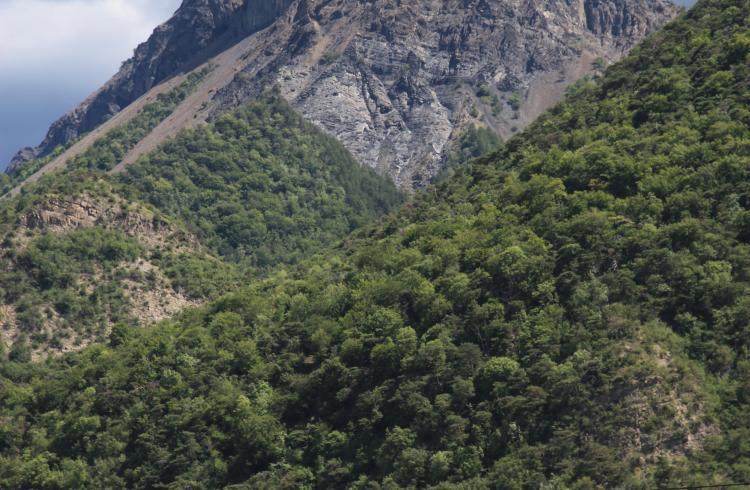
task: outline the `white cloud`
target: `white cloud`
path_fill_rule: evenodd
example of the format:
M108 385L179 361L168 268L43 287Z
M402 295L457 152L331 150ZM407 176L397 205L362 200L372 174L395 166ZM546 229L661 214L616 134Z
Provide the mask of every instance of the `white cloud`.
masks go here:
M167 19L177 6L179 0L0 0L0 76L4 78L14 72L26 72L38 76L45 73L56 76L74 71L85 70L87 77L113 74L120 62L129 57L137 44L145 40L156 25Z
M122 62L131 56L135 47L146 39L158 24L168 19L180 4L180 0L0 0L0 169L21 146L39 144L50 123L75 106L116 72Z

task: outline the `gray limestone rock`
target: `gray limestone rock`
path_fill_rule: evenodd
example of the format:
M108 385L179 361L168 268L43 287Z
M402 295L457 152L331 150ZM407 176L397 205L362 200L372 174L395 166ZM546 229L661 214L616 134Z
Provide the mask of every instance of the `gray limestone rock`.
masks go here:
M14 169L25 160L46 154L98 126L161 81L192 68L249 36L258 36L233 79L214 92L211 108L212 117L250 100L272 87L277 87L299 112L337 138L362 162L387 174L404 190L422 186L441 170L454 143L471 123L490 128L506 139L562 98L566 87L573 81L623 56L634 44L675 16L679 10L667 0L366 0L185 0L172 19L158 28L104 87L52 126L44 142L33 151L25 150L14 160Z

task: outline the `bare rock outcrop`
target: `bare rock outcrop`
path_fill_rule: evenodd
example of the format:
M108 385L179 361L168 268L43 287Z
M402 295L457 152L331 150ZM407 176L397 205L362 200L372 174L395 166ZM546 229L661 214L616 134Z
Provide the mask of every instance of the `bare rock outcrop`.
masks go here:
M63 233L77 229L96 226L123 231L151 249L159 246L172 248L178 251L188 251L199 246L198 240L192 235L160 219L144 208L129 209L128 203L121 199L105 203L100 199L84 194L72 197L52 197L20 216L17 225L14 239L15 243L24 243L30 237L45 233Z
M112 230L121 230L134 239L144 250L142 256L118 263L113 270L108 270L93 260L88 267L71 276L68 290L78 295L86 295L98 302L96 287L104 283L121 289L121 302L126 305L127 317L130 323L144 326L166 319L189 307L199 305L205 298L192 297L173 285L165 270L152 260L153 254L190 255L199 256L205 251L195 236L155 215L143 206L136 206L115 195L106 197L84 193L71 196L51 195L19 216L17 222L3 239L0 249L0 262L5 270L18 269L19 258L33 241L47 235L61 235L78 230L95 227ZM110 316L85 328L70 324L59 312L60 304L45 303L31 308L39 313L34 318L32 327L20 325L17 313L19 302L23 305L23 293L17 298L7 295L0 299L0 341L7 350L18 339L28 335L30 329L39 340L32 350L33 359L41 359L52 353L62 353L78 350L92 343L105 340L114 322Z
M71 113L55 123L40 148L20 155L16 163L44 154L94 128L160 82L209 60L216 61L223 50L242 48L242 56L224 56L233 66L217 68L216 74L231 73L229 78L212 77L208 99L186 101L196 108L180 107L181 115L169 123L177 127L208 119L254 98L274 85L306 117L336 137L363 163L382 171L404 189L422 186L440 171L453 144L470 124L488 127L506 139L563 97L566 87L573 81L621 58L633 45L679 13L669 0L418 0L408 2L389 0L185 0L173 18L155 31L109 83ZM157 128L154 134L171 136L176 128Z

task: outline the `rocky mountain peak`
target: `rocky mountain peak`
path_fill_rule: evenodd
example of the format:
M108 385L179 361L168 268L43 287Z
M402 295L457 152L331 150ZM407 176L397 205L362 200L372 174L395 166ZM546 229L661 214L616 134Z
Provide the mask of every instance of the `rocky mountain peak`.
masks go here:
M291 2L282 0L184 0L171 19L156 28L148 40L137 47L132 58L124 62L119 72L101 88L75 109L53 124L43 142L36 148L25 148L18 153L9 166L11 172L20 165L32 159L46 155L60 145L65 145L95 128L160 83L182 72L189 71L246 36L271 24Z
M102 89L53 125L41 147L19 153L14 165L44 154L92 130L167 79L210 62L216 69L201 97L192 97L181 110L181 123L174 120L151 140L170 136L180 127L211 119L275 86L303 115L339 139L363 163L391 176L404 190L423 185L439 172L459 138L471 125L485 127L506 139L522 128L562 97L568 84L622 57L634 44L677 14L678 9L666 0L368 0L185 0L172 19L159 27Z

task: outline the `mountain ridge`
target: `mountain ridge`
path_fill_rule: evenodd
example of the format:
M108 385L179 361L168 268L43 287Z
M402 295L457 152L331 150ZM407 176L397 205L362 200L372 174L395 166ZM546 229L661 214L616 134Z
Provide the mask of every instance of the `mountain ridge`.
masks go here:
M112 80L71 113L54 124L40 148L22 151L9 169L11 173L31 157L39 158L100 125L158 84L206 62L238 42L246 43L249 49L227 69L237 72L207 93L196 107L188 108L180 128L216 118L220 113L256 97L269 86L280 85L283 94L299 112L339 139L363 163L391 176L402 189L423 185L438 173L451 146L471 123L485 125L505 138L521 128L563 95L565 86L581 75L592 72L596 59L616 60L638 40L678 13L668 2L580 0L569 5L526 2L521 9L509 0L473 1L464 6L452 0L399 6L382 0L371 5L347 0L277 0L271 3L235 0L186 0L171 20L158 28ZM398 70L407 67L413 72L399 75ZM489 59L488 67L478 62Z

